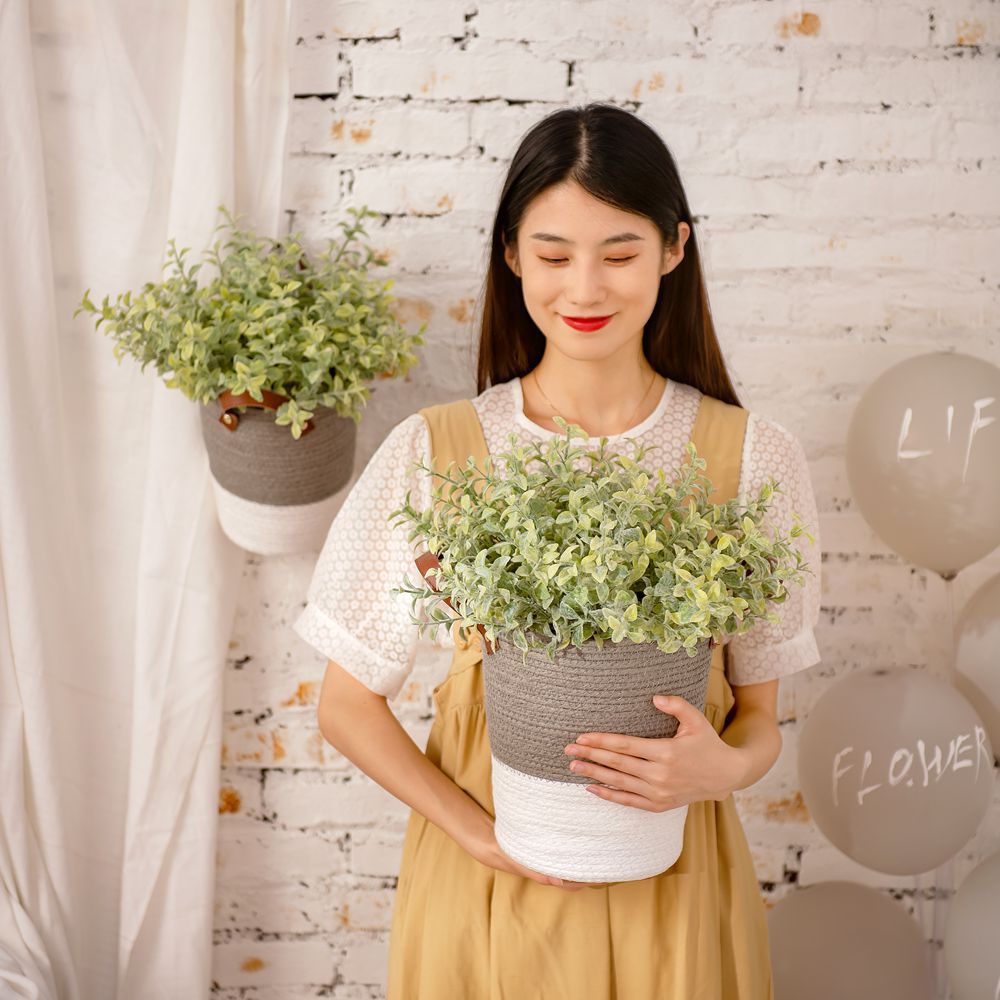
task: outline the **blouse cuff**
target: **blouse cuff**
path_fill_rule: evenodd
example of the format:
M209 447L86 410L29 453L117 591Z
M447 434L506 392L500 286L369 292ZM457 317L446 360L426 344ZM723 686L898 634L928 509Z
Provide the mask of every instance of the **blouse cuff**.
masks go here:
M744 646L739 643L739 634L730 638L737 640L730 644L729 683L737 685L746 685L760 683L797 672L818 663L821 659L813 629L806 629L783 643L754 646Z
M358 640L350 632L311 603L307 604L291 627L299 636L329 659L333 660L371 690L390 699L394 698L402 687L407 672L385 660Z

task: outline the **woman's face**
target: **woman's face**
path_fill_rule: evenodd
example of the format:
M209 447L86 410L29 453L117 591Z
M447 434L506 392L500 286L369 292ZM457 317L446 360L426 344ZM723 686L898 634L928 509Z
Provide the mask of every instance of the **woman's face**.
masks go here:
M547 188L530 203L519 225L516 248L506 247L505 260L520 278L527 311L549 343L563 353L578 360L606 358L642 337L642 330L655 305L661 276L676 267L683 256L683 245L690 230L686 223L679 223L679 245L672 254L662 247L660 233L650 219L615 208L591 196L575 182L569 181ZM612 317L605 325L590 331L572 328L562 317L605 317Z

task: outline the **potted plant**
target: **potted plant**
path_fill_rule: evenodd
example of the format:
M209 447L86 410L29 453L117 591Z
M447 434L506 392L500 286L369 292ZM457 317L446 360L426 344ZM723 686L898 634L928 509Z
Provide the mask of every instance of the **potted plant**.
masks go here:
M572 443L587 432L556 417L565 435L520 446L512 433L510 451L491 455L480 470L471 455L464 469L453 463L441 474L422 464L413 466L434 478L431 508L414 510L409 493L389 519L410 526L409 540L420 537L430 549L416 560L426 584L393 588L412 597L412 618L421 633L444 623L475 627L482 633L484 698L492 761L492 783L498 843L512 858L537 871L579 881L619 881L649 877L673 865L681 849L687 805L657 814L601 800L601 823L578 823L569 814L589 778L568 771L564 748L582 732L603 731L652 738L673 736L678 721L651 704L654 693L680 695L703 711L713 645L776 615L768 605L785 601L789 582L804 583L802 571L812 572L790 539L806 532L797 513L788 537L767 537L760 524L779 485L769 479L756 497L716 504L707 500L713 488L692 441L685 446L687 458L674 479L641 465L647 448L636 441L632 456L606 452L607 437L594 449ZM417 615L417 601L423 601L426 616Z
M201 405L201 423L222 527L233 541L253 552L272 554L304 551L320 544L335 511L336 494L351 478L360 412L370 396L369 382L405 374L418 361L411 350L422 343L426 324L410 336L392 313L391 281L374 280L370 268L388 263L360 241L368 208L348 209L354 220L341 222L342 238L311 257L297 232L277 241L241 228L222 205L225 221L216 228L225 230L201 262L185 267L185 253L170 239L164 269L171 268L169 276L95 307L88 288L77 311L97 314L96 327L113 336L115 357L131 354L144 368L152 362L167 384ZM197 275L204 262L212 264L212 277L199 283Z

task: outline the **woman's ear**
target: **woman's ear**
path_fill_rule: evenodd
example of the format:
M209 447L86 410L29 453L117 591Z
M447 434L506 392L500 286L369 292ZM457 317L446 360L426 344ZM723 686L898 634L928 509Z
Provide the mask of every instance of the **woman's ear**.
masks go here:
M690 233L690 226L681 220L678 224L678 237L676 243L672 246L663 246L663 263L661 269L661 275L667 274L679 265L684 256L683 247Z
M506 262L515 275L520 278L521 277L518 257L516 247L512 247L504 241L504 257Z

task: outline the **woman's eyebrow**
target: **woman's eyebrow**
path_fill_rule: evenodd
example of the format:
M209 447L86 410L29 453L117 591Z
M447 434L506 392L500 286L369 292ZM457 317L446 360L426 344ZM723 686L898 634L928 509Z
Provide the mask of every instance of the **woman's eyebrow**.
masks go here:
M602 241L601 245L615 244L634 241L642 241L645 237L629 232L625 232L608 238ZM558 243L569 245L574 245L574 242L566 238L555 234L543 232L530 234L530 238L547 242Z

